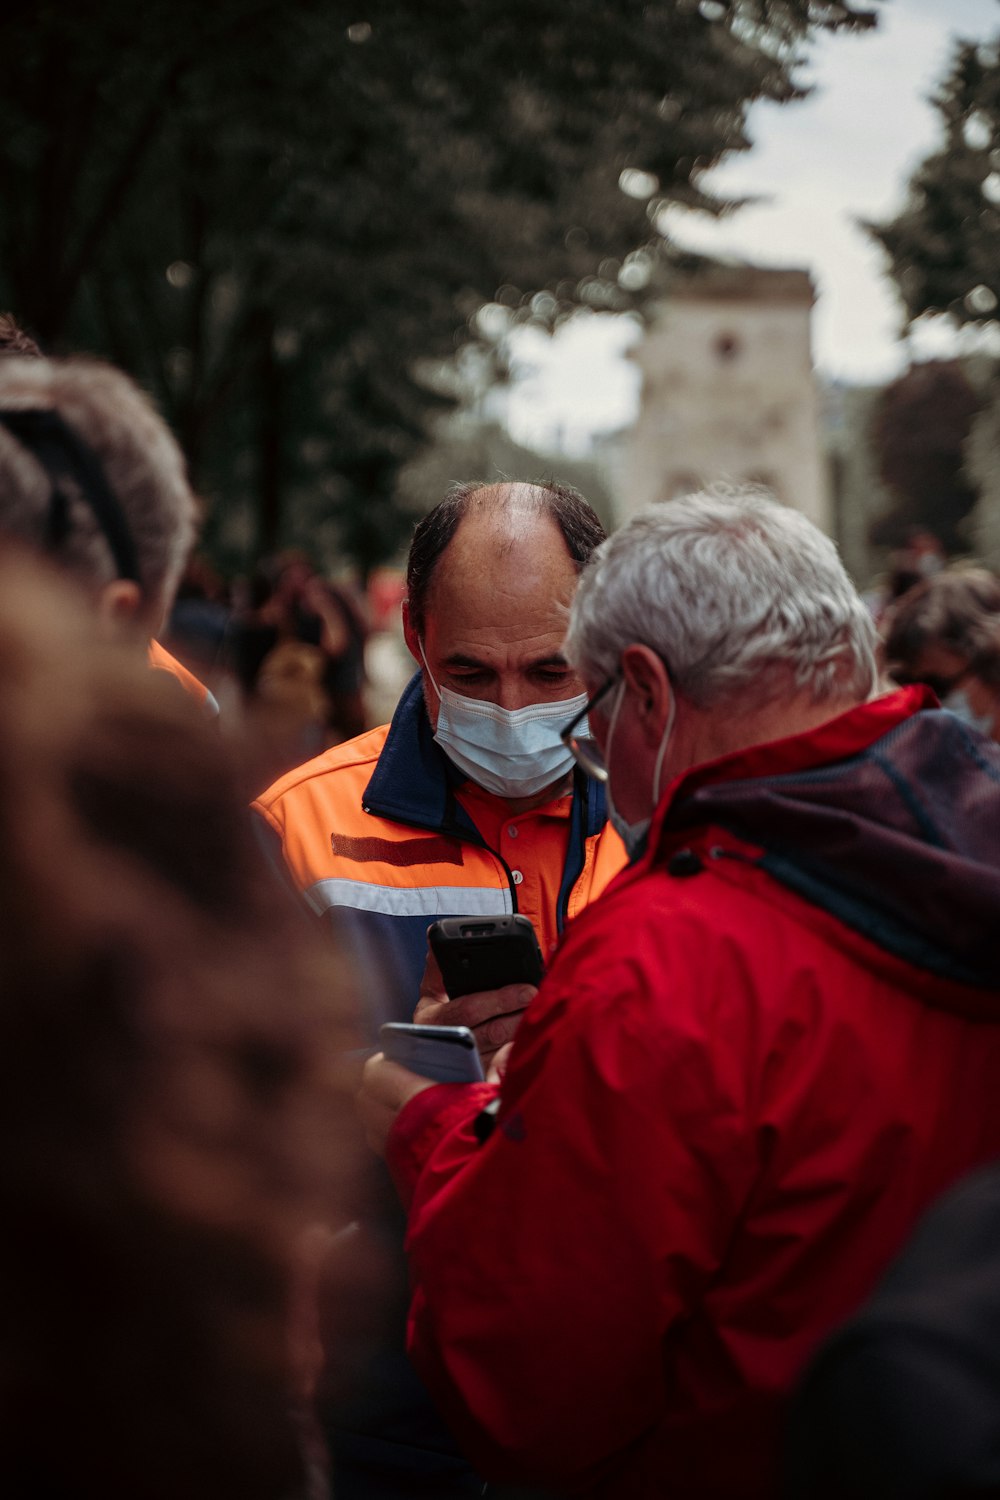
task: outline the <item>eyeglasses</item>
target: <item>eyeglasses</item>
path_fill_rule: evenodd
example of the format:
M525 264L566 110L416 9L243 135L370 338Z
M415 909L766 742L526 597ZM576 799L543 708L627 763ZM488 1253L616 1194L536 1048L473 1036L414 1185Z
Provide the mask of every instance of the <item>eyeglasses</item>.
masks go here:
M621 672L614 672L592 696L583 707L560 732L560 739L573 756L576 762L586 774L601 782L607 782L609 773L603 754L596 740L589 734L578 734L577 730L585 723L589 714L621 678Z

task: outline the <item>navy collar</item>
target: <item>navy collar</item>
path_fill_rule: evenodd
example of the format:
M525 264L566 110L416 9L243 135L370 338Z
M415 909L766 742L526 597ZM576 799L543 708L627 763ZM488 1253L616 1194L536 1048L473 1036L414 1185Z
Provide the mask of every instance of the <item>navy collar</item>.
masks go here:
M363 807L372 814L409 825L455 835L474 842L483 843L473 823L454 795L465 779L435 742L424 700L421 675L419 670L407 685L396 708L382 752L364 794ZM584 839L602 830L606 819L604 786L579 772L574 773L574 823L581 819Z
M363 798L364 810L380 817L437 832L450 833L468 840L482 842L472 821L456 799L455 794L463 779L435 742L424 700L421 675L418 670L406 686L393 716L385 743Z

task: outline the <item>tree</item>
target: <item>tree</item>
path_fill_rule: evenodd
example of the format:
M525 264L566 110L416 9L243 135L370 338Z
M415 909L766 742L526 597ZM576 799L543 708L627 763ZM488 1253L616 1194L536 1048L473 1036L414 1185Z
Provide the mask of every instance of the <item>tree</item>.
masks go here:
M181 435L197 481L214 501L209 530L231 553L278 541L293 509L308 524L328 518L362 567L393 552L403 523L393 501L395 475L425 440L429 419L448 399L419 378L420 368L451 355L479 306L495 297L514 314L551 322L578 301L624 306L657 207L678 200L722 212L699 179L727 151L746 148L745 111L756 98L795 99L797 48L817 28L871 25L872 13L844 0L477 0L375 0L361 12L330 0L149 0L140 7L122 0L7 0L0 26L6 69L0 108L0 297L51 347L81 346L110 354L154 390Z
M956 45L947 74L933 101L941 119L942 143L914 172L903 209L891 223L868 226L888 253L891 271L901 294L908 323L926 314L946 314L957 326L996 324L1000 302L1000 38L987 46L962 41ZM995 458L995 440L1000 427L1000 380L995 376L988 386L963 451L966 468L979 495L964 531L980 553L996 561L1000 556L1000 469Z
M950 71L932 101L941 118L943 144L918 167L909 184L907 200L899 215L888 224L868 226L876 240L886 249L909 322L927 313L946 313L958 324L993 322L1000 299L1000 61L997 42L987 47L963 41L956 46Z
M964 447L981 401L957 361L930 361L915 365L883 391L873 412L872 435L881 478L896 500L894 508L871 527L871 539L878 545L900 546L917 527L931 530L950 552L963 547L963 523L977 497L963 470Z
M1000 389L994 377L987 401L974 421L964 450L965 464L979 497L969 519L969 541L975 554L995 570L1000 571Z

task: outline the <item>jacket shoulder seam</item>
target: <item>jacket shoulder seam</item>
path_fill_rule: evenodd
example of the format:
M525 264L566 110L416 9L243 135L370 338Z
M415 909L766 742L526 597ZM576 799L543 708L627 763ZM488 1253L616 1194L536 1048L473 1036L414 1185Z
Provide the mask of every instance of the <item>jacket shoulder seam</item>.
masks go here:
M254 800L254 804L264 810L272 807L286 796L311 782L342 772L355 771L378 763L382 747L377 750L371 750L352 756L346 756L331 763L325 761L325 756L288 772ZM337 751L345 748L337 746Z

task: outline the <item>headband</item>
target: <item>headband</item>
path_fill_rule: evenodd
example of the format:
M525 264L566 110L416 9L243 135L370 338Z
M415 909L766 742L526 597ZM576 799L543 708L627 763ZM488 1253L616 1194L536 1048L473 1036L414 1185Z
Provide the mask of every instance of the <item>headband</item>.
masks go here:
M69 502L61 484L67 478L74 480L97 521L111 551L119 578L141 583L134 541L121 506L109 486L100 462L94 452L52 408L0 410L0 425L42 465L48 475L52 486L46 529L46 548L51 551L57 550L69 532Z

